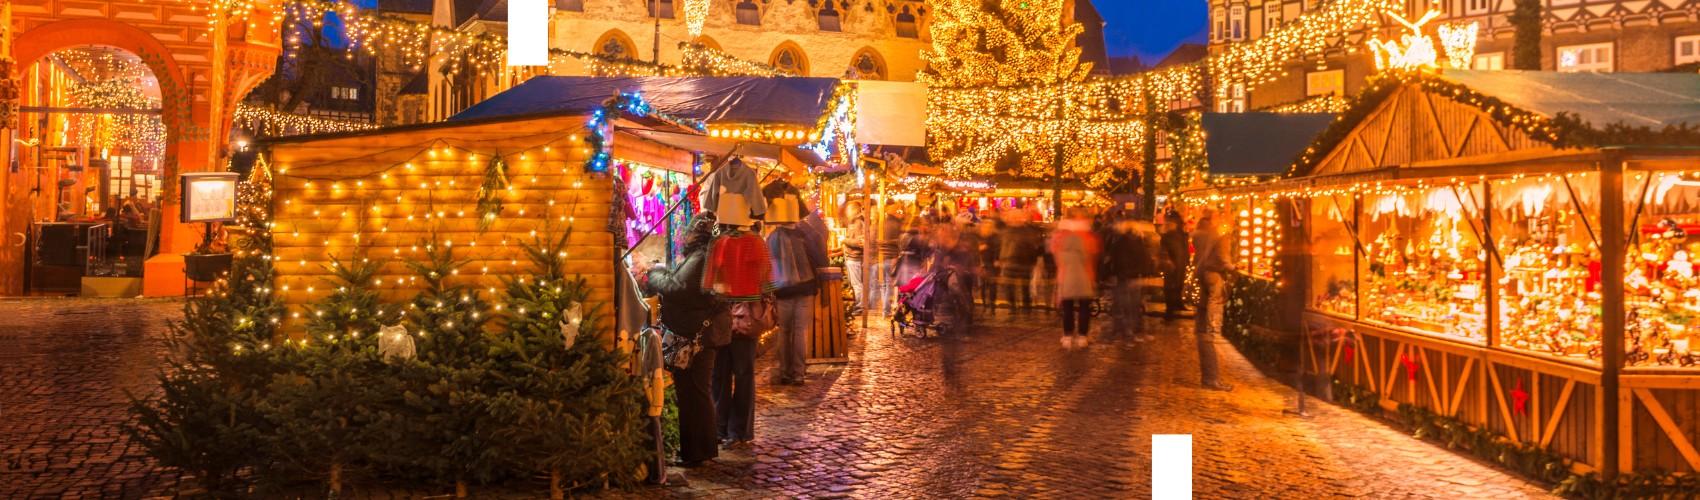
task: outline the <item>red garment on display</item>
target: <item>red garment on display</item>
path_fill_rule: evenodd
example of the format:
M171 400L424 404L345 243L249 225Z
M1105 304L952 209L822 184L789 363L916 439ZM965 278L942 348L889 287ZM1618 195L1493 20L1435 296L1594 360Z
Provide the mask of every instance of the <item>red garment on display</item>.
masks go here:
M753 233L742 232L735 234L722 236L710 244L708 263L703 276L703 288L730 301L748 301L759 300L763 294L773 291L775 287L772 275L772 262L766 241Z

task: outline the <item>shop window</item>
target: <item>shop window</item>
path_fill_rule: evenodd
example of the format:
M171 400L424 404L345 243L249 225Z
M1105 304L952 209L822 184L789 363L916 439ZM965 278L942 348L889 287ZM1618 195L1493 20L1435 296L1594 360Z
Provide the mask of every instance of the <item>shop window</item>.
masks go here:
M817 16L818 27L822 31L838 32L842 31L841 17L838 11L829 2L818 11Z
M1630 245L1627 249L1625 300L1627 319L1625 324L1626 346L1625 359L1629 366L1700 366L1700 342L1694 342L1696 333L1700 333L1700 280L1696 279L1695 260L1700 259L1700 177L1691 173L1646 172L1624 175L1626 227L1629 231Z
M1355 274L1359 245L1354 227L1355 201L1352 196L1322 195L1311 199L1309 203L1309 239L1312 252L1309 265L1310 289L1308 296L1309 308L1354 319L1357 314L1357 285Z
M1306 96L1330 95L1343 96L1345 92L1344 84L1345 80L1343 70L1331 70L1310 72L1306 74Z
M761 25L761 12L759 7L751 0L744 0L736 4L735 11L736 21L738 24L755 26Z
M666 19L675 19L674 0L648 0L647 3L648 14L653 18Z
M1479 70L1503 70L1504 66L1505 56L1504 52L1492 52L1494 53L1479 54L1475 55L1472 65L1472 69Z
M1596 241L1598 228L1598 175L1584 174L1557 178L1546 177L1496 181L1493 186L1492 240L1499 257L1496 289L1500 346L1581 361L1598 360L1600 344L1600 257Z
M1700 62L1700 35L1679 37L1675 39L1675 53L1674 64L1679 65Z
M1403 189L1390 193L1366 195L1361 209L1359 238L1365 255L1360 264L1359 286L1363 320L1395 328L1434 334L1480 343L1486 340L1486 254L1479 232L1483 227L1480 208L1485 202L1479 189L1472 187L1444 187L1421 189Z
M895 28L896 32L896 36L904 38L919 38L919 29L917 17L909 11L908 7L904 7L903 11L896 16L896 23Z
M1559 47L1558 52L1558 72L1613 72L1613 43L1594 44Z
M583 0L555 0L555 8L560 11L577 12L584 12Z

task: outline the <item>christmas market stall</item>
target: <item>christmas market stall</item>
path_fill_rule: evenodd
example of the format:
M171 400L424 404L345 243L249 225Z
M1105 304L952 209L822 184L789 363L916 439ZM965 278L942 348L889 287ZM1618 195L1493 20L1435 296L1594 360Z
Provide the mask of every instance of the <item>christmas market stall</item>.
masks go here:
M1700 327L1700 294L1692 263L1700 249L1700 178L1700 132L1700 75L1447 71L1382 75L1298 158L1285 179L1227 193L1231 201L1290 202L1305 251L1288 253L1293 276L1275 276L1287 294L1303 296L1303 324L1317 347L1305 366L1337 380L1335 396L1374 403L1453 436L1491 436L1473 446L1543 475L1578 473L1690 473L1700 470L1699 383L1700 350L1691 346L1691 332Z

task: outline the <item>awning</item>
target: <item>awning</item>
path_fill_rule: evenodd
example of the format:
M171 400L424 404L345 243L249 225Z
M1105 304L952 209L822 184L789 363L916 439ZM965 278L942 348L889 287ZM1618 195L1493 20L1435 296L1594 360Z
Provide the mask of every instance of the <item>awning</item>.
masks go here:
M1202 117L1210 175L1281 175L1289 169L1295 156L1309 147L1316 137L1334 121L1333 114L1292 114L1254 112L1250 113L1205 113Z
M1565 73L1546 71L1488 71L1446 70L1438 76L1521 108L1549 117L1572 113L1600 131L1610 124L1622 124L1634 127L1649 127L1656 132L1666 127L1683 124L1700 125L1700 77L1692 73Z
M712 124L719 123L782 125L813 127L830 108L839 80L827 78L691 77L629 77L615 78L595 77L539 76L491 97L449 118L453 121L510 116L554 114L587 115L602 107L603 103L621 93L637 92L658 112L678 118Z
M856 83L858 89L856 134L858 143L872 145L925 147L926 143L927 91L925 84L909 82L860 81Z
M709 155L725 155L736 151L739 155L773 160L797 170L807 170L823 168L828 165L815 152L796 146L783 146L766 143L670 132L631 128L622 128L621 131L635 135L644 139L679 149Z

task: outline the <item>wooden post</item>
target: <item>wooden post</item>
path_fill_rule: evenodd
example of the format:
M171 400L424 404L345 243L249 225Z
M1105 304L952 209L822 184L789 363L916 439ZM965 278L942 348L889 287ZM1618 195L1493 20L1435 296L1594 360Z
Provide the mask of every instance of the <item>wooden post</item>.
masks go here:
M209 132L207 139L207 166L201 171L221 171L220 159L224 144L225 136L223 127L225 122L221 115L225 112L226 90L229 78L228 58L228 49L229 7L212 9L212 69L208 116ZM175 183L175 178L167 181Z
M1497 283L1502 270L1498 264L1498 260L1489 255L1485 262L1484 285L1483 296L1486 301L1486 345L1490 347L1496 347L1500 346L1498 320L1498 300ZM1486 180L1482 181L1483 202L1480 208L1483 224L1481 245L1486 248L1493 244L1493 201L1491 183Z
M1603 446L1602 463L1598 464L1603 479L1612 485L1619 473L1620 441L1628 437L1630 423L1621 418L1619 376L1624 360L1625 309L1624 292L1626 229L1624 217L1623 161L1613 152L1600 165L1600 198L1602 278L1602 345L1601 400L1612 407L1605 409L1601 426L1606 431L1602 442L1597 446Z

